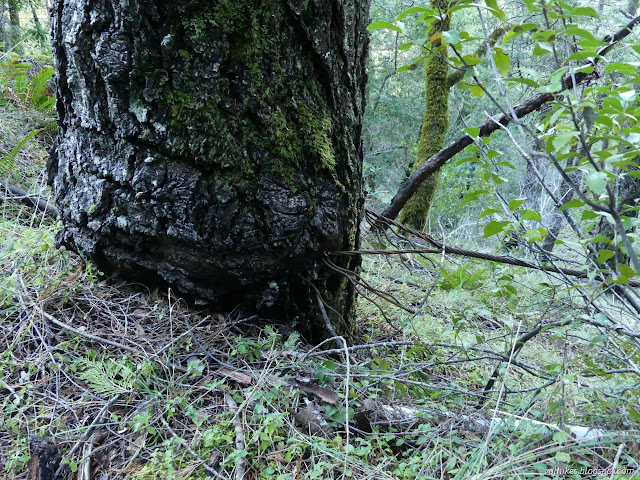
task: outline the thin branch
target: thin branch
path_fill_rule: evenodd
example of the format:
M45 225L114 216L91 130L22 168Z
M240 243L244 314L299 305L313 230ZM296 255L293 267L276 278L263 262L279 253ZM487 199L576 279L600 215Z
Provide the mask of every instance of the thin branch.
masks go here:
M540 265L524 260L512 257L495 255L467 250L451 246L444 245L433 237L425 233L413 229L393 220L383 218L374 212L368 210L367 214L374 218L373 225L393 226L403 230L418 238L423 240L438 248L438 252L443 251L448 254L458 255L506 264L553 273L558 273L578 278L588 278L588 272L584 271L565 268L547 265ZM361 254L384 254L388 255L393 252L379 251L360 251ZM417 249L412 250L416 253L436 253L431 249L427 248L421 251ZM633 287L640 287L640 282L636 281L630 281L627 285ZM347 255L351 254L351 252L332 252L336 254ZM607 277L600 277L599 280L606 281Z

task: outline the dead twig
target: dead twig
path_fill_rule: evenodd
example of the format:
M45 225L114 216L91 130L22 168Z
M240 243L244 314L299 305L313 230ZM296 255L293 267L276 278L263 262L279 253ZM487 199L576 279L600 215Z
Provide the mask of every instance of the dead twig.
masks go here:
M239 416L240 412L237 404L230 394L226 393L225 396L225 401L231 412L234 412L233 421L236 433L236 437L235 444L236 450L242 453L246 452L244 431L243 429L242 422ZM247 468L247 462L244 456L241 455L236 465L236 469L235 480L243 480L245 476Z
M102 408L88 428L61 462L55 473L54 478L58 478L62 471L65 465L69 463L69 461L80 447L83 445L92 434L96 426L101 422L103 417L109 409L120 396L116 395L109 400Z
M116 342L85 332L63 322L58 320L54 317L46 312L36 305L31 306L39 312L46 320L61 328L93 341L119 348L138 356L142 356L157 363L164 368L169 367L182 373L187 373L188 369L174 363L170 363L167 365L159 359L148 353L128 346L120 343Z

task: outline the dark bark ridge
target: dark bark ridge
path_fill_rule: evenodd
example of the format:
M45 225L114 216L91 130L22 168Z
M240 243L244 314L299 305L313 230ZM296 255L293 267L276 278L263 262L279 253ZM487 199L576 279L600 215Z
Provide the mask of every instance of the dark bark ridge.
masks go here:
M58 242L91 257L104 272L116 272L132 280L172 285L183 293L229 308L241 305L249 310L282 312L307 322L315 300L301 276L314 282L331 307L348 316L354 298L346 281L321 267L323 252L356 247L363 202L361 179L362 152L361 123L363 116L368 13L367 3L354 0L230 0L177 2L106 0L57 0L54 10L54 52L59 76L58 89L59 141L48 168L64 226ZM341 265L353 269L357 262Z

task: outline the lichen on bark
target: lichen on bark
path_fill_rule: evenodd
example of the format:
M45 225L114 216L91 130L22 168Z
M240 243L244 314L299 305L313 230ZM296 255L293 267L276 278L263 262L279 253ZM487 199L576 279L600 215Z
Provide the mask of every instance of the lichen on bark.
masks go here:
M59 140L49 168L64 226L58 241L91 257L106 273L115 272L131 280L172 285L186 294L224 308L242 307L279 320L287 318L316 340L326 335L311 282L328 302L335 329L347 335L352 327L353 291L344 278L324 265L323 256L330 251L356 248L363 201L361 125L364 103L367 1L232 0L175 2L108 0L57 0L54 9L54 50L58 75ZM358 259L335 259L342 268L357 268Z

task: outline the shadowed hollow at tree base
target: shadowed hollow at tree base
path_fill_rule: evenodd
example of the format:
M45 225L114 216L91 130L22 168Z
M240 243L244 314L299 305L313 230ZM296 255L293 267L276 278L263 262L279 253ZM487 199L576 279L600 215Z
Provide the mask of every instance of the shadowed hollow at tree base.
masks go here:
M115 272L133 281L171 285L184 294L211 301L222 308L240 307L267 315L286 317L315 342L329 334L318 309L315 286L326 303L335 330L347 336L352 328L354 289L343 276L325 267L322 258L326 251L356 249L363 202L361 127L366 76L368 1L349 0L335 2L286 0L272 1L116 2L57 0L53 10L54 51L58 76L59 140L48 167L64 226L58 242L87 255L106 273ZM342 257L334 261L342 268L356 269L360 260Z

